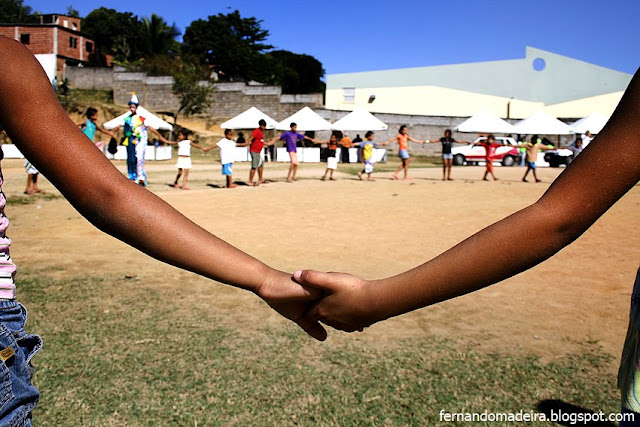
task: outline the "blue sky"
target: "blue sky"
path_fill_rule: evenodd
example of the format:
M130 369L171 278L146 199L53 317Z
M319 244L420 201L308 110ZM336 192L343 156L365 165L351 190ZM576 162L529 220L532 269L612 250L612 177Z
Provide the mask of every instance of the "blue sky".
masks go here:
M278 48L311 55L321 61L328 74L386 69L522 58L527 45L632 74L640 65L640 0L539 0L533 1L511 0L482 1L440 0L399 0L394 2L375 0L328 0L317 2L265 0L231 0L217 1L195 0L156 0L147 2L126 0L103 1L69 0L26 0L25 4L42 13L65 12L70 5L79 10L82 16L101 6L145 16L156 13L183 31L194 20L218 13L227 13L236 9L245 17L253 16L264 21L262 26L270 32L269 43Z

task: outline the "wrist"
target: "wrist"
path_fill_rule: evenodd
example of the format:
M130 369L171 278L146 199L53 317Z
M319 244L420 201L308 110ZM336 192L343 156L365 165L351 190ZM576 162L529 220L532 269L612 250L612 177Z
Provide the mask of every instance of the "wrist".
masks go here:
M386 296L386 290L389 288L388 279L368 281L366 287L368 304L371 310L372 324L382 321L400 314L394 312L392 305L389 302L394 301Z
M274 288L273 284L285 273L281 272L263 264L262 268L258 270L259 273L256 281L251 284L246 288L261 298L266 300L273 296L269 294Z

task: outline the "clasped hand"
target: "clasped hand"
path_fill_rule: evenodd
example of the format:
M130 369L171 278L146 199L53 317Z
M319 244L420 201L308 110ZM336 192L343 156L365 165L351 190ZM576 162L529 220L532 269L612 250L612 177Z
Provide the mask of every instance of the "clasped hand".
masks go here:
M326 339L327 333L321 323L346 332L361 331L372 324L385 318L376 298L377 287L374 283L346 273L327 273L309 270L295 272L292 276L282 272L276 272L265 279L256 293L279 313L297 324L312 337L321 341Z

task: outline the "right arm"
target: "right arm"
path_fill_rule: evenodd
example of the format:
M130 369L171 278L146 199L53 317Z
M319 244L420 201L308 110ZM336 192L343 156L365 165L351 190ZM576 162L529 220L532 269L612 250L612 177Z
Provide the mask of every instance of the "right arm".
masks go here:
M378 321L472 292L501 281L528 269L544 261L578 238L621 197L640 181L640 138L636 130L640 127L640 70L632 80L611 119L594 141L565 170L536 203L486 228L435 258L409 271L386 279L367 281L347 274L298 271L293 276L301 283L322 288L328 295L309 313L309 319L318 319L331 326L348 331L358 330ZM508 262L499 262L487 248L498 247L506 253L517 253L521 255ZM517 229L528 239L512 239L512 229ZM621 153L615 159L615 171L612 171L612 152Z
M397 135L393 137L383 143L382 144L386 145L398 139L398 135Z

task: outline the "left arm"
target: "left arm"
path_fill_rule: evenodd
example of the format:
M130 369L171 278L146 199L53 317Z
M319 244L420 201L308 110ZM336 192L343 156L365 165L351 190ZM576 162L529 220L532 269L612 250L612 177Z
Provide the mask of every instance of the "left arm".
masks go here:
M191 146L199 149L205 152L208 152L212 147L207 148L203 147L198 144L194 142L190 142Z
M154 128L149 126L147 126L148 130L149 130L153 133L156 134L163 143L167 144L171 143L165 138L164 138L160 132Z
M100 132L106 135L108 135L113 138L117 137L116 136L114 132L110 131L108 131L103 128L99 125L96 125L96 129Z

